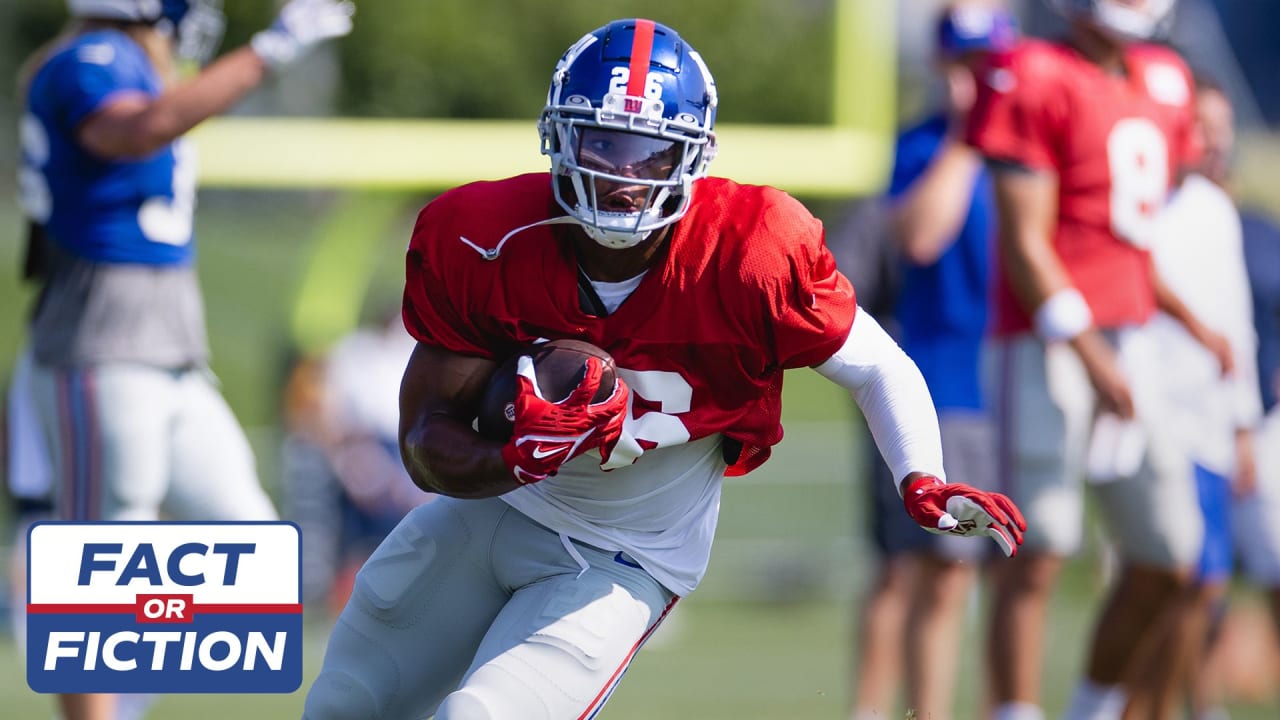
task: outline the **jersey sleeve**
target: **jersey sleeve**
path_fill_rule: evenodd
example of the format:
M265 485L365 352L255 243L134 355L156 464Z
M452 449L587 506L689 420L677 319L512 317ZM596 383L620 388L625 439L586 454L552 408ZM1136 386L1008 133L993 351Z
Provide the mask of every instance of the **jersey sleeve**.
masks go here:
M853 286L837 268L834 257L825 244L822 224L797 201L782 194L782 199L770 209L761 225L785 236L776 240L760 239L785 250L785 268L780 266L765 281L770 295L769 302L772 307L772 331L775 357L779 366L785 368L815 366L827 360L842 346L852 324L856 307Z
M451 251L461 246L456 240L452 243L442 242L447 236L449 210L437 200L427 205L419 214L406 255L406 278L403 296L402 317L407 331L418 341L443 348L454 353L493 358L494 352L476 325L468 319L469 287L474 287L474 281L466 271L468 258L451 257Z
M49 84L44 87L54 94L58 120L66 131L73 131L86 117L102 108L113 96L125 92L153 93L155 80L148 75L149 63L140 49L130 43L104 40L87 42L70 49L58 60Z
M1065 101L1055 74L1049 71L1049 58L1016 50L1008 53L993 54L988 63L978 74L977 95L966 129L966 140L987 158L1015 163L1039 170L1058 171L1059 141L1066 117Z

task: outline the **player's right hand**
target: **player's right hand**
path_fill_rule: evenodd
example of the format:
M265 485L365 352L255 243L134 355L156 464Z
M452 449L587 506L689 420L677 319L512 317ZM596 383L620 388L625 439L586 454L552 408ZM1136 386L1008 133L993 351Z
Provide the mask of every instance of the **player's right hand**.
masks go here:
M355 5L348 0L290 0L283 7L274 23L267 29L256 34L251 41L252 48L272 70L277 70L296 61L312 48L324 41L344 36L351 32Z
M583 379L568 397L559 402L548 401L542 396L537 384L534 365L531 356L520 356L517 365L517 385L514 403L514 430L511 438L502 449L503 459L517 481L524 485L537 482L554 475L562 464L608 442L615 442L626 410L629 390L621 378L617 378L615 390L608 398L598 403L590 402L601 384L604 363L598 358L588 358Z
M1101 333L1095 329L1090 329L1081 333L1071 341L1097 394L1100 411L1112 413L1125 420L1133 420L1136 415L1134 403L1128 381L1119 364L1116 354Z

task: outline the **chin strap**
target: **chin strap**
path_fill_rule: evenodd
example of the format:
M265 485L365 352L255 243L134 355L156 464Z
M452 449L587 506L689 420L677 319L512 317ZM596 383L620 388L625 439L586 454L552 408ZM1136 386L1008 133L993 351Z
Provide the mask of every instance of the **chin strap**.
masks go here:
M523 231L537 226L565 224L583 224L572 216L558 216L518 227L504 235L495 247L486 249L476 244L464 236L459 235L459 240L477 252L486 261L497 260L504 246L510 238Z
M623 249L634 246L648 237L653 231L624 235L630 241L626 244L618 244L609 241L614 233L588 224L570 215L566 215L546 219L515 228L502 237L494 248L483 248L464 236L459 235L459 240L477 252L486 261L496 260L500 255L507 241L522 231L540 226L551 225L576 224L593 240L602 246L612 249Z

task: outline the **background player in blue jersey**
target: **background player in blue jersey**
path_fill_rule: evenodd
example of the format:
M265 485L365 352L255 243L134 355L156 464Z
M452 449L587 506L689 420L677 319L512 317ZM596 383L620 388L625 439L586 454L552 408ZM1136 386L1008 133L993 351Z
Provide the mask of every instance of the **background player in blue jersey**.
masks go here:
M32 392L52 464L56 516L66 520L154 520L163 515L183 519L271 519L276 511L258 483L250 446L210 375L202 299L194 266L195 159L192 146L181 137L200 122L231 107L273 71L283 68L321 41L349 33L354 6L337 0L290 0L271 27L257 34L250 45L228 53L188 80L178 81L176 68L183 59L200 61L211 55L221 36L220 2L205 0L69 0L71 24L25 63L22 79L20 192L31 232L28 273L42 286L29 331L34 360ZM66 720L109 720L115 713L110 695L76 695L61 698Z
M921 369L938 411L948 477L985 489L994 483L992 431L985 415L979 383L980 350L987 318L988 253L994 237L996 217L990 182L979 155L962 141L964 119L976 93L971 65L985 53L1011 46L1017 33L1012 15L991 3L957 2L944 7L935 26L938 78L945 93L940 109L899 135L888 195L888 239L900 253L899 279L890 327L896 327L902 347ZM921 716L943 720L952 714L957 655L950 650L958 643L964 605L983 546L925 532L894 509L900 501L882 476L888 471L878 456L868 453L874 467L871 483L871 527L883 563L864 603L854 706L854 717L892 717L898 673L904 665L908 705Z

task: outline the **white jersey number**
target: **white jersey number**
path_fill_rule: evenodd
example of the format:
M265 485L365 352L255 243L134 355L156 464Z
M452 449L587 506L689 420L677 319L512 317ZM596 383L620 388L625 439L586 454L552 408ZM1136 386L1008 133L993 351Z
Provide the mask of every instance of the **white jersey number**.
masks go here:
M630 71L628 67L616 67L612 69L609 94L625 94L629 80ZM649 99L661 99L662 93L661 76L657 73L648 73L646 77L645 90L645 97Z
M634 371L618 367L618 374L627 384L631 391L620 441L604 469L614 469L630 465L648 449L681 444L689 441L690 433L678 415L690 411L693 389L679 373L666 371ZM658 410L651 410L637 417L633 411L637 396L656 406ZM640 445L643 440L648 447Z
M27 217L39 224L46 224L52 213L52 198L50 188L44 173L44 167L48 163L50 152L49 137L43 126L35 116L26 112L21 118L19 128L21 155L21 164L18 170L18 188L20 205Z
M1150 247L1154 220L1165 203L1170 182L1168 162L1168 147L1164 135L1153 122L1145 118L1131 118L1119 121L1108 136L1107 151L1111 185L1110 208L1111 229L1121 238L1139 247Z
M189 243L193 239L197 180L197 167L195 147L188 139L177 139L173 145L174 163L172 185L173 195L172 199L159 196L148 198L138 209L138 222L145 237L153 242L179 246Z
M173 198L151 197L144 201L138 210L138 222L144 236L152 242L174 245L186 245L193 238L197 180L196 150L189 140L179 139L173 144L174 162L172 184ZM32 220L40 224L48 224L53 211L51 191L45 172L50 156L50 139L43 125L34 115L27 113L21 118L19 130L22 162L18 170L19 200L22 210Z

